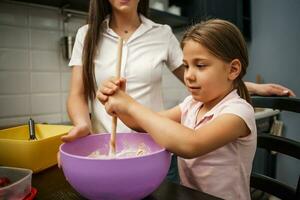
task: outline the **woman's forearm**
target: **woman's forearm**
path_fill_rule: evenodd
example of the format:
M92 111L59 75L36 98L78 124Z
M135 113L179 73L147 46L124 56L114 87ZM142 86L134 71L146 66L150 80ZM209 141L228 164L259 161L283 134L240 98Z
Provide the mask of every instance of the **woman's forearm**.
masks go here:
M80 125L81 126L88 126L90 130L91 128L91 120L90 120L88 104L84 98L83 96L74 95L70 95L68 98L67 103L67 111L70 118L73 124L76 126Z
M256 89L257 85L256 87L257 84L252 82L245 82L245 84L247 88L250 95L256 94L257 92L256 93Z

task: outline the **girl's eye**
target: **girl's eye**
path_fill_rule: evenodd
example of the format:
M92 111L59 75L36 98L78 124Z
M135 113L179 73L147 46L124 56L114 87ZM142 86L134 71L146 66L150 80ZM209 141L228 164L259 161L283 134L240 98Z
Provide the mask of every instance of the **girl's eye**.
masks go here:
M198 64L196 65L198 68L202 68L207 66L204 64Z
M188 65L185 64L181 65L185 68L188 68Z

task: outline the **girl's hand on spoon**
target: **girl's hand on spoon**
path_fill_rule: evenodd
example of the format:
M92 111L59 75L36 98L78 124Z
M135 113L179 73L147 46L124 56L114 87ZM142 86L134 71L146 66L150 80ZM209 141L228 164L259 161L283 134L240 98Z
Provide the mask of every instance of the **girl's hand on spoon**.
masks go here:
M119 89L121 89L123 91L125 91L126 85L126 79L122 78L118 79L114 77L104 81L103 81L100 85L96 95L98 100L104 105L108 101L108 97L115 94L115 92Z

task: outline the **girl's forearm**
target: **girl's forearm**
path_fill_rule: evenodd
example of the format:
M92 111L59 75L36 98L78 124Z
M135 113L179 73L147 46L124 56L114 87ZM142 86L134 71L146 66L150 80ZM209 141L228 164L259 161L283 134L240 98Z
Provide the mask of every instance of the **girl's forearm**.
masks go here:
M162 116L158 114L143 106L136 102L128 108L128 114L130 118L134 121L143 129L152 136L153 139L160 145L180 156L187 158L190 158L194 156L194 147L193 143L195 143L194 133L193 130L183 126L180 124Z
M128 115L124 114L122 114L118 115L118 116L123 123L130 128L138 132L145 132L145 130L144 130L136 123L137 122L133 120L133 118Z

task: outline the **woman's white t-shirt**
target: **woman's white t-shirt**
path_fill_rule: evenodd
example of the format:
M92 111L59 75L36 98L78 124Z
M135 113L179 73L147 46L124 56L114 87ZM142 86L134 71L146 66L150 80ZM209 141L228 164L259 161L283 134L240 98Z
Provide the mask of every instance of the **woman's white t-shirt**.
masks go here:
M126 92L140 103L156 111L163 110L162 85L162 71L163 67L167 67L172 71L179 67L182 63L183 54L178 41L172 32L171 28L167 25L163 25L155 23L140 14L141 24L138 28L127 41L123 43L122 55L121 76L127 79ZM99 52L95 59L95 74L97 85L115 75L115 71L117 59L117 50L118 36L109 26L109 17L104 21L102 35L99 46ZM111 118L106 112L103 106L96 98L91 106L92 122L94 132L100 132L111 131ZM82 66L82 52L84 39L89 25L85 25L78 30L69 66ZM131 130L120 121L118 123L117 132L131 132Z

